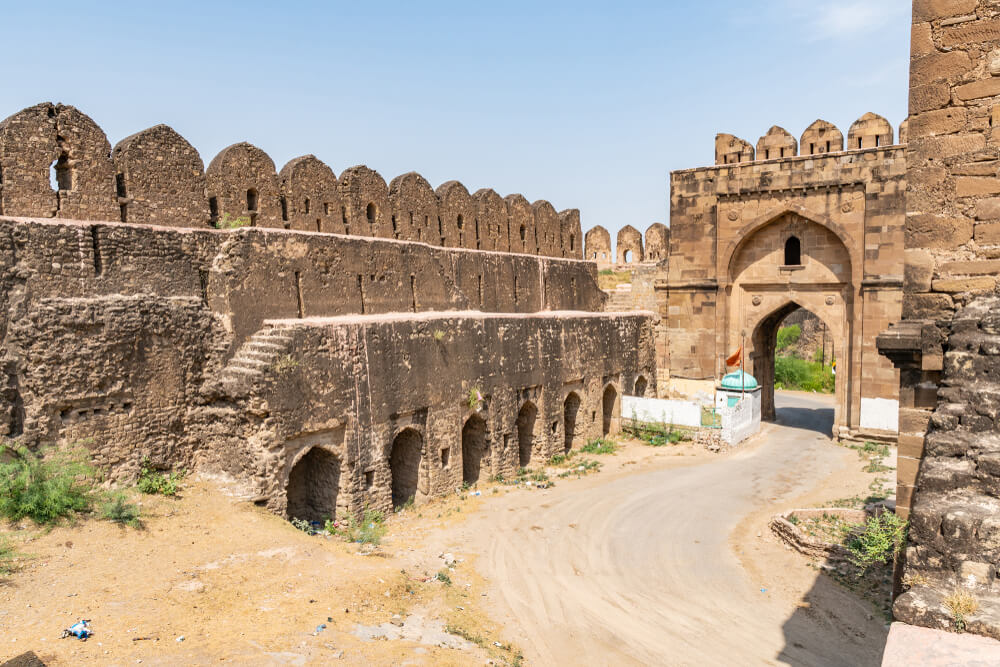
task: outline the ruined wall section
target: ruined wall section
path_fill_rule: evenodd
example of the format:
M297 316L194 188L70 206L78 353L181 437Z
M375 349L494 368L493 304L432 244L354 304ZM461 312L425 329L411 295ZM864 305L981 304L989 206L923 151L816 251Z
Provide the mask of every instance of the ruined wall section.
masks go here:
M587 231L585 238L585 259L602 263L613 263L614 257L611 252L611 238L609 233L603 226L596 226Z
M43 103L21 111L0 122L0 215L138 223L190 228L254 226L424 242L443 246L579 258L579 250L563 247L564 241L579 245L580 233L564 235L560 218L546 201L530 205L520 194L503 198L486 188L473 195L458 181L447 181L428 199L425 179L414 173L401 175L392 189L377 172L362 165L347 169L339 176L313 155L294 158L277 174L274 163L264 151L244 141L226 148L210 162L206 171L196 150L169 126L158 125L121 140L112 152L103 131L89 118L72 107ZM511 224L516 232L511 243Z
M442 246L475 249L480 245L479 231L476 227L477 213L477 205L463 184L456 181L447 181L439 186L436 191L438 199L439 232Z
M665 261L668 256L670 232L670 228L660 223L653 223L646 231L644 252L646 261L655 262Z
M537 314L518 317L464 313L423 317L358 318L269 323L291 339L288 350L300 363L284 373L272 372L254 386L253 393L267 409L268 428L246 428L239 435L259 447L247 458L251 468L243 473L257 482L258 492L276 512L284 512L291 465L310 447L323 443L343 462L339 505L356 511L366 506L388 511L392 506L392 443L405 428L417 431L421 444L416 500L446 493L463 484L464 455L476 455L480 481L498 474L513 475L521 465L516 419L522 406L530 401L537 409L530 449L530 463L545 461L569 447L574 449L603 434L603 393L608 386L616 393L616 419L620 417L620 396L638 377L655 375L651 329L647 315L630 316ZM484 447L477 452L463 449L462 427L474 415L485 422ZM569 423L566 418L566 404L571 393L580 400ZM298 386L314 388L309 402L294 400ZM468 396L473 389L482 393L483 403L470 407ZM379 391L391 377L392 391Z
M113 148L112 159L115 169L115 184L121 222L171 226L198 226L207 225L211 217L206 196L206 180L203 163L197 151L182 137L166 125L158 125L123 139Z
M71 106L44 103L23 110L0 123L0 213L71 219L119 220L120 212L115 197L115 183L113 167L110 158L110 145L102 130L87 116Z
M630 225L625 225L618 233L616 241L616 251L617 265L640 263L645 259L644 255L642 234L636 229Z
M284 228L280 205L280 186L274 163L266 153L257 147L245 142L241 142L227 147L212 160L206 172L211 224L216 227L229 228L247 222L250 227Z
M536 236L538 244L538 253L545 256L556 257L562 256L561 239L561 224L557 212L549 202L544 200L539 200L532 204L536 227Z
M954 620L942 601L954 591L964 588L975 597L980 607L966 618L966 630L1000 639L1000 596L996 591L996 573L1000 560L1000 375L1000 297L993 295L977 297L957 312L943 331L945 353L940 378L936 385L938 402L928 424L919 471L912 471L916 475L915 492L910 513L909 544L905 552L905 586L910 588L893 603L894 619L930 627L950 628ZM900 474L911 474L909 457L900 459Z
M388 198L392 217L400 234L399 238L438 245L440 240L437 223L438 215L438 200L433 188L422 176L415 172L409 172L395 178L390 182Z
M560 223L561 239L560 247L562 252L562 257L576 259L583 259L583 237L581 228L580 209L568 209L563 211L559 212Z
M503 198L492 189L484 188L475 192L473 196L476 203L476 224L479 231L481 249L508 252L510 247L507 210Z
M995 525L998 472L991 460L995 454L996 298L1000 276L1000 136L1000 4L994 0L953 0L949 2L914 1L911 40L909 118L906 129L908 180L904 295L902 320L879 336L878 347L900 371L900 429L897 482L897 513L911 519L912 527L903 565L906 571L921 575L928 585L915 587L896 601L895 616L907 622L934 627L949 623L940 602L962 582L979 601L982 612L968 621L969 630L1000 638L999 601L991 588L998 559ZM903 570L897 567L897 592L902 591Z
M534 212L530 204L524 196L519 194L513 194L504 197L508 213L508 224L511 252L530 254L538 254L538 248Z
M247 228L235 231L159 228L117 223L58 222L0 217L0 330L3 354L0 361L0 433L28 444L81 441L93 449L97 461L118 476L130 477L146 454L157 464L192 467L210 460L223 467L247 463L242 445L218 449L218 441L256 423L254 409L220 398L217 380L230 365L232 374L270 368L272 363L237 354L257 337L269 318L307 319L340 315L351 317L397 313L403 318L434 311L495 311L528 315L538 311L603 311L603 300L593 263L501 253L471 251L389 240ZM310 391L300 386L295 401L310 402Z
M300 231L309 231L335 233L343 233L342 208L340 197L338 180L331 168L313 155L307 155L290 160L279 172L281 216L284 228Z

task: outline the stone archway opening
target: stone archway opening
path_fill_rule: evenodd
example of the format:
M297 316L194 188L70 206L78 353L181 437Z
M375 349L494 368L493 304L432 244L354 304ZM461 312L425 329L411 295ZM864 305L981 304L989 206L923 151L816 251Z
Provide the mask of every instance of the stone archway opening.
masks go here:
M392 480L392 503L395 510L414 500L417 495L420 465L422 457L423 439L420 433L412 428L406 428L397 435L393 441L389 461Z
M602 399L602 411L603 415L602 426L602 436L608 436L617 431L617 421L615 413L618 401L618 393L614 386L609 384L605 389Z
M832 435L835 415L835 396L839 395L836 384L838 379L832 371L831 362L836 359L835 344L825 322L811 311L794 302L789 302L763 318L754 329L752 336L752 373L761 388L761 418L774 421L780 416L783 423L817 430L827 435ZM830 396L830 407L809 409L793 406L778 408L775 391L805 391L820 399L825 394Z
M334 454L322 447L314 447L299 459L290 472L286 492L288 518L319 522L335 517L340 486L340 459Z
M520 409L516 422L518 442L519 460L519 466L523 468L528 466L531 460L534 443L535 426L537 418L537 409L532 402L528 401Z
M570 392L567 396L564 402L564 453L568 454L572 450L576 433L577 420L581 404L581 400L579 396L576 392Z
M476 413L468 418L463 427L462 432L463 482L467 484L475 484L480 479L482 462L486 454L488 446L486 435L486 424L484 419Z
M637 397L645 397L647 390L648 386L648 382L644 376L640 375L635 379L633 395Z

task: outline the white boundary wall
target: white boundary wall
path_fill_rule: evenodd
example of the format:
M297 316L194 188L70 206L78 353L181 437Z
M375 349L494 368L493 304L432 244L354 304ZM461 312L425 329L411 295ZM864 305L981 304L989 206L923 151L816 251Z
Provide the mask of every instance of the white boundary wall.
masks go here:
M867 398L861 397L860 423L861 429L868 429L898 432L898 416L899 412L897 400L878 398Z
M702 406L699 402L667 399L644 398L624 395L621 400L621 419L633 419L640 422L673 424L678 426L701 427L701 416Z
M731 445L736 445L760 431L761 417L760 392L754 392L738 402L735 406L725 407L720 410L722 425L722 439Z

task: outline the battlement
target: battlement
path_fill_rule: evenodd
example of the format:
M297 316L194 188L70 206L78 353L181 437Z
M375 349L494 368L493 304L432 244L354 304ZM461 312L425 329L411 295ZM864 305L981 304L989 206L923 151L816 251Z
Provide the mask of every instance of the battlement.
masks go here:
M807 128L798 141L786 130L779 126L773 126L758 141L755 148L748 142L731 134L721 133L715 136L715 165L724 165L760 161L778 160L799 156L811 156L829 153L863 150L894 145L894 131L892 125L884 118L869 111L852 124L848 133L846 144L842 132L833 124L819 118ZM899 127L899 144L905 143L906 125L905 120Z
M104 132L93 120L72 106L42 102L0 121L0 215L134 223L189 228L224 228L249 226L423 242L438 246L570 258L582 258L579 210L557 211L547 200L530 203L520 194L501 196L489 188L471 194L459 181L448 181L435 189L414 171L395 178L388 185L378 172L360 164L337 174L313 154L294 158L278 172L272 159L261 149L244 141L225 148L206 167L196 149L169 126L158 125L125 138L112 149Z

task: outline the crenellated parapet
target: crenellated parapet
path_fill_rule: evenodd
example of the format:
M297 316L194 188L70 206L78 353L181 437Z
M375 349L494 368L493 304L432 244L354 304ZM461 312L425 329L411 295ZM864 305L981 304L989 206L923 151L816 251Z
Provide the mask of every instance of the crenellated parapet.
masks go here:
M123 139L112 149L105 134L93 120L71 106L43 103L21 111L0 122L0 215L121 222L192 228L232 228L248 226L415 241L447 247L533 254L554 257L583 258L578 210L559 212L544 199L530 204L522 195L502 196L487 188L472 194L459 181L448 181L435 189L414 171L395 178L388 186L380 173L363 165L348 168L339 174L312 154L294 158L279 171L265 151L245 141L223 149L206 167L195 148L167 125L158 125Z
M757 142L756 149L748 142L731 134L721 133L715 136L715 165L724 165L758 161L776 160L799 156L821 155L827 153L873 149L894 145L894 134L892 125L883 117L870 112L865 114L852 124L847 136L846 147L843 133L833 124L821 119L814 121L803 133L799 141L781 126L773 126ZM906 144L906 120L900 125L898 144Z

